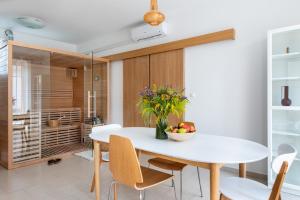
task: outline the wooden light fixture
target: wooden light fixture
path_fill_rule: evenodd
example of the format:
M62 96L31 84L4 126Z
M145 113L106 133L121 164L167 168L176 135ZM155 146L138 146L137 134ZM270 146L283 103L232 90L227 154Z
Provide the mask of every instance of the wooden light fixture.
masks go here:
M156 26L163 22L165 19L164 13L163 15L162 13L158 11L158 7L157 0L151 0L150 8L151 10L144 15L144 21L149 24L153 26Z

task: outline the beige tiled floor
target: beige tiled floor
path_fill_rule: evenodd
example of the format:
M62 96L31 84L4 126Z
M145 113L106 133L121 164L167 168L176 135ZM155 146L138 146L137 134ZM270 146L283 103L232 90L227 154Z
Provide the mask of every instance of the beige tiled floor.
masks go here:
M92 174L92 162L86 160L76 156L63 160L60 164L51 166L46 165L45 163L10 171L0 168L0 200L90 200L94 200L94 194L89 192L89 187ZM209 199L209 186L208 182L209 174L207 170L200 170L204 195L203 199L199 197L199 190L197 180L196 168L192 167L187 167L184 171L183 179L184 193L184 199L186 200ZM175 199L173 191L167 184L161 185L147 191L147 199L151 200L171 200ZM101 184L102 190L101 194L102 199L107 199L108 186L111 180L112 180L107 165L104 165L101 170ZM131 200L138 199L138 193L132 189L121 186L119 192L119 200ZM232 176L233 174L223 171L221 176ZM145 163L146 157L142 158L142 163ZM176 186L179 184L179 179L176 179ZM179 185L177 190L179 196Z

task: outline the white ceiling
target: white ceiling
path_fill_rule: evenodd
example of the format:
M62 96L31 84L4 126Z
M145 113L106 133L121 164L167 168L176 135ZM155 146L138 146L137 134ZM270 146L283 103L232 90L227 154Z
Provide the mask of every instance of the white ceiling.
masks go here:
M137 24L142 22L143 15L149 8L150 0L0 0L0 28L10 28L14 31L31 34L69 43L78 44L112 33L128 29ZM32 30L18 25L13 19L18 16L30 16L40 18L46 22L46 27L40 30ZM159 0L159 6L160 10L167 14L170 12L175 12L176 8L180 8L180 0L174 0L170 1L164 0Z

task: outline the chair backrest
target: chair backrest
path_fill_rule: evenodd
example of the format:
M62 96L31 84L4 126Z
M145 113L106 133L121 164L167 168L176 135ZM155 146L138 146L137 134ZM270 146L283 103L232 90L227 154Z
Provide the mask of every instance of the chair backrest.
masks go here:
M109 166L110 170L115 181L128 186L131 187L135 188L137 183L142 183L143 179L139 161L134 147L130 139L123 137L115 135L111 135L110 138L110 144L109 151L110 161Z
M274 183L271 194L270 195L269 200L279 200L280 198L280 193L286 174L293 162L297 154L297 152L295 148L290 145L286 144L282 144L278 147L277 151L278 155L273 161L272 166L273 171L278 174Z
M119 124L107 124L109 125L97 126L92 128L92 133L99 133L104 131L113 130L121 129L123 127Z
M277 152L277 157L273 160L272 167L273 171L278 174L279 173L283 162L286 161L288 162L288 169L289 169L293 162L297 154L297 150L292 146L288 144L282 144L278 147Z

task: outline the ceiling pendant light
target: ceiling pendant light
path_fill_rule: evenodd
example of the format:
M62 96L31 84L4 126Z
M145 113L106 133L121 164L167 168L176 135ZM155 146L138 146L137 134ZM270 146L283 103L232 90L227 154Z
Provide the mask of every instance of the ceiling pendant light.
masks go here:
M158 11L158 7L157 0L151 0L150 8L151 10L144 15L144 21L149 24L153 26L156 26L163 22L165 19L164 13L163 15L162 13Z

